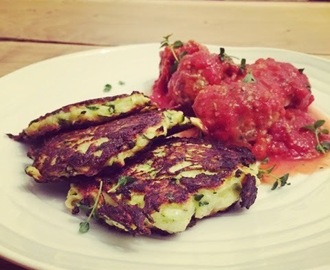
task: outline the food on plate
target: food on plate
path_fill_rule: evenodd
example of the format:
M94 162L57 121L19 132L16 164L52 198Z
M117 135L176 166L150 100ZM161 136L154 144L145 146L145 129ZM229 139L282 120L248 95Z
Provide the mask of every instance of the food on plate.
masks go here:
M260 178L273 171L273 167L265 169L258 167L263 159L310 159L328 151L330 147L329 136L323 120L316 120L308 110L314 99L309 81L303 70L271 58L260 59L248 64L243 58L238 65L221 47L218 53L212 53L206 47L194 41L170 43L167 35L162 43L159 78L155 80L150 98L140 92L84 101L66 106L33 120L19 135L9 135L12 139L30 145L28 155L34 162L25 169L26 173L40 183L67 181L71 184L65 204L74 214L87 209L87 221L81 223L81 232L87 231L91 217L96 217L105 224L135 235L149 235L154 232L176 233L184 231L198 220L225 211L235 205L249 209L255 202ZM277 177L272 189L290 184L288 172L281 177Z
M66 206L75 214L82 208L90 209L89 218L96 216L106 224L133 234L150 234L155 231L164 232L171 234L186 230L197 219L213 215L237 204L248 209L255 202L259 180L256 160L250 150L245 147L225 145L218 141L203 138L206 129L198 118L187 116L181 111L176 109L160 109L152 104L149 98L141 93L133 92L132 94L85 101L66 106L33 121L36 125L32 129L31 125L17 136L10 135L11 138L30 146L28 155L34 162L24 170L39 183L59 182L65 180L71 183L66 202ZM57 126L63 117L68 121L65 127ZM90 222L82 222L81 231L86 231ZM81 114L87 117L80 120Z
M166 105L171 102L171 98L166 95L168 91L168 82L171 76L175 71L179 62L185 56L201 51L208 51L207 47L198 43L194 41L190 41L186 43L183 43L179 41L172 44L169 43L170 36L166 36L163 41L161 47L164 47L164 49L161 53L160 65L159 66L160 71L159 76L155 83L154 89L158 90L153 92L152 99L156 99L158 104L162 107Z
M142 111L146 111L156 109L149 97L138 91L135 91L130 94L125 94L100 98L92 99L68 105L54 111L46 114L30 122L28 126L18 135L11 135L12 138L21 141L35 141L46 136L53 135L62 131L70 130L103 123L111 121L117 118L125 116Z
M168 40L160 54L160 72L159 77L154 83L151 97L161 108L179 108L199 118L207 128L209 136L227 143L248 147L259 160L268 159L310 159L320 156L319 143L328 147L330 139L328 134L320 132L318 136L304 127L313 125L317 120L310 112L309 108L314 99L311 90L311 85L303 69L298 69L291 64L277 61L271 58L259 59L250 64L243 59L239 64L234 63L233 58L227 55L223 48L217 53L212 53L203 46L191 41L184 43L176 41L172 45ZM185 48L191 45L201 49L185 53Z
M40 145L32 146L28 154L33 160L33 164L26 168L26 173L39 182L51 182L78 175L93 176L99 173L104 169L115 165L120 167L125 165L126 160L132 157L149 146L154 141L158 138L170 135L175 132L193 127L193 122L198 120L192 121L180 111L172 110L152 110L145 112L140 112L105 123L98 125L94 125L86 128L60 133L47 139Z
M211 136L230 143L250 147L257 158L261 160L267 157L282 157L294 159L299 158L313 158L318 154L315 148L315 141L312 133L301 128L315 121L307 110L309 105L313 100L308 81L306 76L289 64L276 62L272 59L261 59L246 68L253 76L253 81L239 80L230 83L226 83L206 87L199 93L194 101L193 108L195 113L209 129Z
M218 213L237 203L242 207L248 208L255 202L258 182L256 160L250 151L246 147L226 146L218 141L209 140L200 138L168 138L153 146L150 150L143 153L120 170L109 175L96 177L97 181L83 181L72 183L67 196L66 206L76 214L82 206L92 209L93 205L97 205L94 215L109 225L134 234L149 234L154 231L161 231L171 234L183 231L196 220Z

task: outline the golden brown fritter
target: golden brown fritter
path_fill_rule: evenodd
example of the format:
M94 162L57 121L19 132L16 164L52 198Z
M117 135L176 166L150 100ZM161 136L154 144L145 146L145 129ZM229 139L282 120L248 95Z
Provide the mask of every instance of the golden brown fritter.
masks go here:
M103 124L82 129L67 132L59 134L45 141L41 146L33 147L28 155L33 159L33 165L26 168L26 173L34 178L37 182L46 182L57 181L61 178L65 178L80 175L92 176L100 173L103 169L115 165L124 167L126 159L130 158L150 145L155 139L166 136L176 131L192 127L192 122L181 111L169 110L153 110L148 112L139 113L122 118Z
M92 99L68 105L54 111L46 114L30 122L27 128L26 128L18 135L8 135L12 138L18 141L28 142L37 140L43 137L54 135L60 132L108 122L118 118L142 111L146 111L156 109L148 97L142 93L135 91L130 94L124 94L102 98Z
M192 138L172 138L164 140L158 145L140 155L139 158L126 165L122 170L106 177L98 177L96 182L79 182L71 185L66 202L67 207L76 212L79 205L83 204L90 206L94 204L100 181L103 183L102 194L97 206L97 216L109 225L134 234L149 234L154 230L160 230L171 234L183 231L196 219L200 219L225 210L238 201L241 207L249 208L255 202L257 191L256 160L248 149L241 147L230 147L214 141Z

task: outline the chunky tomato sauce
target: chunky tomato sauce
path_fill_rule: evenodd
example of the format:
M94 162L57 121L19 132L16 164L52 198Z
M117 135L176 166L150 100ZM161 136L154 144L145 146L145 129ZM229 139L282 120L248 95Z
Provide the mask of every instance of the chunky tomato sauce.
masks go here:
M208 135L224 142L249 147L258 160L262 160L266 157L275 160L308 160L318 158L321 154L316 149L317 141L314 133L304 127L314 124L317 119L310 113L309 108L314 99L308 79L302 70L298 69L289 63L279 62L270 58L258 60L251 64L239 65L235 64L231 58L224 54L218 54L210 53L207 48L190 40L181 47L174 50L177 55L185 55L176 62L172 51L167 47L161 52L160 75L153 85L152 99L161 107L166 108L178 107L191 112L202 120L208 131ZM329 135L322 133L319 137L320 141L330 141Z

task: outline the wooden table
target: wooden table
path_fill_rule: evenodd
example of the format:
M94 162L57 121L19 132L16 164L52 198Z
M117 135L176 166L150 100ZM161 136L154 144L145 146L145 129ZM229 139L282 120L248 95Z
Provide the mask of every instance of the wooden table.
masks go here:
M151 1L143 0L135 1L95 0L0 0L0 77L20 68L39 61L57 56L100 47L153 42L160 42L165 35L173 33L175 38L185 41L189 39L194 39L201 43L225 46L246 46L273 47L294 50L330 59L330 3L314 2L264 2L180 1ZM24 269L0 258L0 269L9 270Z

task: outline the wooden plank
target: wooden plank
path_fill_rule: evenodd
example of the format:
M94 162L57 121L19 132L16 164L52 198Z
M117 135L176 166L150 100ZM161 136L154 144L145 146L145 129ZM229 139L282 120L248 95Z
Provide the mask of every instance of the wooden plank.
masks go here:
M91 49L100 48L95 46L69 45L53 44L38 43L16 42L0 42L0 77L21 68L34 63L58 56Z
M314 54L316 53L330 55L330 3L290 2L285 3L277 2L233 2L209 1L78 1L36 0L32 1L22 0L1 0L0 37L7 39L32 40L54 42L66 42L78 44L117 45L133 43L159 42L165 34L173 33L175 38L183 40L194 39L200 42L210 44L220 44L224 46L258 46L284 48Z

